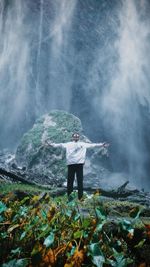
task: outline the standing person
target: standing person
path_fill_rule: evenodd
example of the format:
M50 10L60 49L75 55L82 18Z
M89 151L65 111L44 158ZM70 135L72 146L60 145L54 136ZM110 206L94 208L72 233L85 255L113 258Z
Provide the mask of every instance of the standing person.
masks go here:
M57 143L46 143L49 145L53 147L61 147L66 149L66 158L68 169L67 186L67 190L68 198L73 191L73 186L75 177L75 173L77 178L78 194L78 199L81 199L83 195L83 166L85 162L87 148L100 147L107 147L110 145L106 143L88 143L81 141L79 141L80 137L81 136L77 133L73 133L72 137L72 141L70 142L55 144Z

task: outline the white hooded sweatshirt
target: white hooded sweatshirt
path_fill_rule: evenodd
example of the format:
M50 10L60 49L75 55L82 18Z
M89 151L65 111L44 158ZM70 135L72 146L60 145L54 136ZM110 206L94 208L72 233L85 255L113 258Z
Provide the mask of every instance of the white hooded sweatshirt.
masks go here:
M78 164L83 164L85 163L86 153L87 148L100 147L104 146L103 145L103 143L87 143L79 141L76 142L74 141L70 142L64 143L55 144L55 143L50 144L54 147L62 147L66 149L66 157L67 165Z

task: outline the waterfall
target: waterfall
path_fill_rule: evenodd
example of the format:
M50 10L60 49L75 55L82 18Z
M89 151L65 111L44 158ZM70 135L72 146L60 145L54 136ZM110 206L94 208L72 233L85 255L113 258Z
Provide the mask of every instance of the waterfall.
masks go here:
M146 170L146 165L148 160L147 147L148 143L147 142L146 131L148 131L148 126L142 122L145 120L143 111L146 110L148 115L150 111L150 75L148 74L148 70L150 62L149 52L150 48L150 20L145 16L146 8L146 1L140 1L138 6L136 1L123 1L122 7L119 14L120 25L118 28L118 38L115 43L115 47L118 52L118 59L116 65L116 71L111 81L110 87L108 91L106 90L101 101L106 121L109 126L114 139L118 146L119 153L125 158L124 168L129 170L131 182L136 180L136 184L142 187L144 181L143 177ZM119 162L116 158L117 164Z
M36 112L37 116L43 111L43 106L40 100L42 99L42 92L40 86L40 72L41 64L40 60L41 52L42 36L43 24L43 14L44 12L43 7L44 3L43 0L40 0L40 13L38 33L38 38L37 55L36 62L37 76L35 80L35 99L36 97L35 105L36 109L35 114Z
M76 0L72 1L62 0L64 1L56 0L54 4L54 16L52 25L50 25L50 34L51 38L50 51L49 74L49 87L53 86L55 89L50 91L48 95L49 99L48 103L49 107L56 109L58 108L64 109L68 111L70 110L71 98L71 94L73 79L73 72L71 68L73 64L74 51L73 46L71 39L71 29L73 17L75 10L76 4Z
M71 95L72 74L67 65L73 54L73 49L70 48L69 37L73 14L76 4L76 0L69 2L65 0L58 0L54 1L48 0L44 1L40 0L36 3L32 1L19 0L19 4L17 0L7 2L0 0L0 33L1 37L0 44L0 101L1 108L0 113L0 121L3 126L0 136L2 142L1 146L17 144L19 139L26 129L30 128L36 118L54 108L64 109L69 110ZM13 135L9 138L12 131Z
M18 123L22 121L26 115L26 109L28 98L28 79L29 59L30 55L29 50L29 45L28 41L26 37L27 31L26 27L24 25L24 18L26 10L25 6L23 6L21 1L14 0L10 5L9 11L6 5L7 5L5 1L1 1L0 8L1 6L0 23L0 33L1 37L0 42L0 107L1 105L0 112L1 131L0 136L2 143L5 143L5 138L9 138L10 134L13 141L13 136L12 131L16 132L16 128L19 132L20 130Z
M81 119L85 133L92 141L107 141L111 142L110 151L110 161L113 172L125 172L132 182L136 182L140 187L145 186L149 183L150 161L149 151L150 147L150 86L150 76L149 72L150 60L150 21L149 17L150 9L149 0L100 0L88 0L84 1L78 0L12 0L0 0L0 121L1 125L0 136L0 147L16 147L24 133L31 128L36 119L43 114L55 109L63 109L76 115Z

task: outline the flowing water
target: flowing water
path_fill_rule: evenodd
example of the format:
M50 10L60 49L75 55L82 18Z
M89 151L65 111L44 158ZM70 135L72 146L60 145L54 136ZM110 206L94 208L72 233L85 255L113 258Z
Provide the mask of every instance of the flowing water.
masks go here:
M149 72L150 60L150 20L149 16L150 4L149 0L124 0L120 1L102 0L54 0L0 0L0 121L1 125L0 136L0 147L16 147L22 136L33 124L37 117L54 109L62 109L77 115L82 121L85 133L93 141L105 140L111 142L110 156L111 171L128 173L130 180L139 186L147 188L150 184L149 180L150 166L150 87L150 76Z

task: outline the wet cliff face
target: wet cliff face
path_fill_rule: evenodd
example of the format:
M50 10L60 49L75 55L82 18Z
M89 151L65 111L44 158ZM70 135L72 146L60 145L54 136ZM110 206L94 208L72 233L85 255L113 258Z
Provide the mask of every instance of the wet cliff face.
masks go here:
M149 72L150 58L149 54L150 42L150 21L149 17L150 5L148 0L129 1L93 0L87 0L83 1L77 0L70 1L66 0L40 0L36 1L22 0L7 1L1 0L0 5L0 112L1 129L0 134L0 147L15 147L24 133L31 127L37 118L53 109L61 109L75 114L81 119L86 133L93 141L104 140L111 142L111 162L113 171L127 171L132 181L136 179L138 186L147 186L149 182L149 171L150 161L149 150L150 146L149 135L150 131L149 122L150 93L149 84L150 77Z

